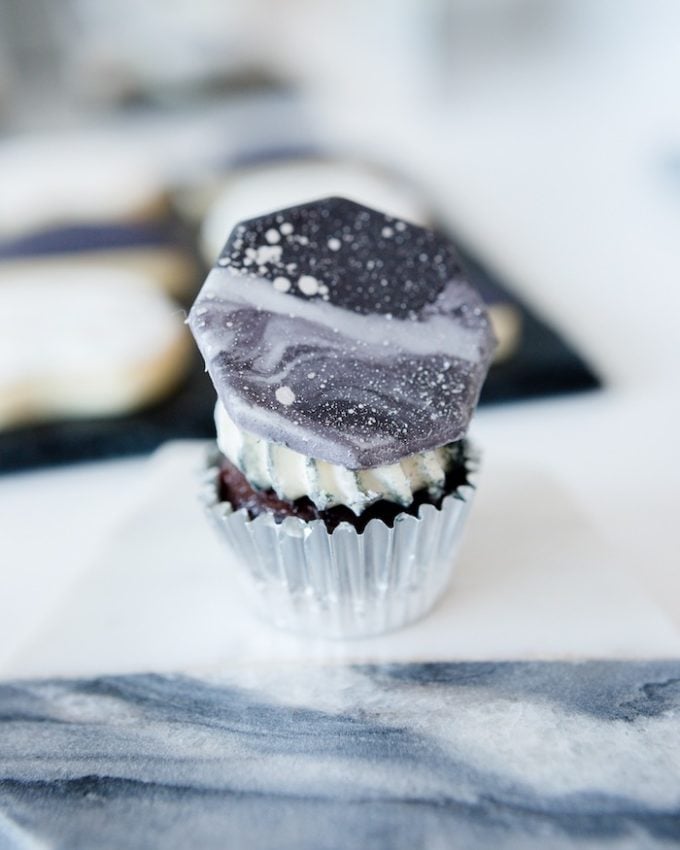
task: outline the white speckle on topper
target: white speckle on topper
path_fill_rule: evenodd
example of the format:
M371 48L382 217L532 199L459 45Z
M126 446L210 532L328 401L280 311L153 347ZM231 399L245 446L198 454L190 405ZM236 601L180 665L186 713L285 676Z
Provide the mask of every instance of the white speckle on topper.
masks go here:
M394 235L394 231L391 227L387 226L385 226L382 230L382 236L385 238L390 238Z
M288 406L292 405L296 397L290 387L286 386L282 386L276 389L275 396L278 402L284 406Z
M297 285L302 293L308 296L316 295L319 291L319 283L317 279L310 275L302 275L299 279Z
M270 228L265 234L266 241L270 244L275 244L279 242L281 237L279 231L274 228Z
M270 263L275 264L279 262L281 258L282 250L281 246L267 245L263 245L256 248L247 248L245 253L246 257L244 264L249 266L253 262L259 266L265 265Z
M294 229L292 224L289 222L283 222L280 227L280 232L284 235L288 235L292 234Z
M279 276L274 279L273 284L274 289L280 292L285 292L289 291L291 287L291 283L289 279L283 276Z
M339 251L342 245L341 240L335 237L329 238L327 243L330 250L335 251Z

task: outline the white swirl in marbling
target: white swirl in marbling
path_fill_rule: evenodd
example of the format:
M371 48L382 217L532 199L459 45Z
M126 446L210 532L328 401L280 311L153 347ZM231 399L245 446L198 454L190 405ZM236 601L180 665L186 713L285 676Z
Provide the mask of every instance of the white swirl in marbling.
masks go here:
M479 391L489 352L481 353L473 328L481 316L472 316L472 327L453 326L445 314L462 310L469 295L461 281L450 281L432 304L424 308L419 322L376 315L362 315L319 301L307 301L276 292L266 280L257 277L241 278L220 268L212 270L189 318L219 396L234 420L247 430L269 437L272 442L289 444L298 451L353 469L396 463L403 456L432 449L464 436Z
M269 442L284 445L301 454L354 470L397 464L406 456L433 450L464 437L496 344L483 302L468 280L451 242L435 233L394 219L344 199L330 198L271 214L236 226L187 317L219 397L232 420L241 428Z

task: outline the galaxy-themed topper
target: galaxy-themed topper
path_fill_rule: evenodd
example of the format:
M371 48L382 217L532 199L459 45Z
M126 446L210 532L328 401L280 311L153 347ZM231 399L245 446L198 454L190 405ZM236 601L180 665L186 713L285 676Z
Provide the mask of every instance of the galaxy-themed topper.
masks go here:
M483 301L467 280L453 245L439 234L341 198L328 198L264 215L236 226L197 298L188 320L223 405L240 428L304 454L352 469L374 467L460 439L465 434L496 345Z

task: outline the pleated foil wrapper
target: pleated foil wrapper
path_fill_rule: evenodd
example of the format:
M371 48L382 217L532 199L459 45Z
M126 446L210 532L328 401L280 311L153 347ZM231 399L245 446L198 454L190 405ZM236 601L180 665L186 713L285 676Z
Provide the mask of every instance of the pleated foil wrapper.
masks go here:
M465 459L469 482L445 497L439 508L429 504L421 505L417 516L405 513L396 517L391 529L380 519L372 519L361 534L348 523L342 523L330 534L322 520L305 521L291 516L278 523L266 512L250 520L246 510L233 511L231 504L219 500L219 452L215 447L208 452L201 497L210 519L234 555L234 565L257 613L279 627L296 632L337 639L365 637L391 631L419 619L431 609L448 586L475 489L475 478L480 460L477 452L466 440Z

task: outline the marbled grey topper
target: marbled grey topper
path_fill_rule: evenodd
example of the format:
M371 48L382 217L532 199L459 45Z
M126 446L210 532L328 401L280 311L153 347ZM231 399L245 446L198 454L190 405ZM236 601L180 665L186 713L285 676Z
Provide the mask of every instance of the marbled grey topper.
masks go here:
M460 439L466 432L496 345L483 301L467 281L454 247L443 236L341 198L329 198L265 215L236 226L189 314L189 322L220 398L233 420L243 429L306 455L353 469L377 466Z

